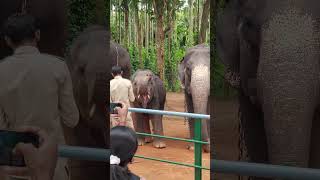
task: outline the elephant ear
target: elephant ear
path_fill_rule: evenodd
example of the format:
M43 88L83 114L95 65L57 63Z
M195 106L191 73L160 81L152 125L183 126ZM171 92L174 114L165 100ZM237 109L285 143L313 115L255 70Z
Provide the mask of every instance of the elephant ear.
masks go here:
M185 71L184 58L183 58L178 67L179 78L181 82L181 88L184 89L185 89Z
M240 49L239 44L239 37L238 28L240 20L240 9L239 11L240 6L239 1L230 1L226 6L226 7L221 14L219 14L217 23L216 42L216 46L219 58L225 66L229 69L234 72L239 72L239 63L240 65L239 58Z
M138 72L142 70L139 69L137 70L136 71L133 75L132 75L130 79L131 79L132 83L133 82Z

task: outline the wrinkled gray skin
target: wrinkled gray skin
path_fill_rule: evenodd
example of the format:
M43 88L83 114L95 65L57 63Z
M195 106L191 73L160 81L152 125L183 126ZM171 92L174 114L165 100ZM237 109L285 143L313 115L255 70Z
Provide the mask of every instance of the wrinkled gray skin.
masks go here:
M231 1L220 18L217 27L217 47L220 58L225 65L232 69L235 74L239 74L241 79L239 93L241 117L241 126L249 159L256 162L268 162L275 164L317 168L320 168L320 145L318 140L320 136L319 105L320 41L320 24L318 20L320 16L319 1L313 0L302 1L294 0L279 1L275 0L262 1L249 0L245 1Z
M133 91L135 96L135 100L132 106L136 108L152 109L159 110L164 110L164 108L166 97L166 91L164 85L162 81L159 77L155 75L149 70L137 70L133 75L131 79L133 86ZM163 128L162 115L152 115L137 113L132 113L135 129L138 132L151 133L150 124L149 120L151 120L153 129L152 132L158 135L163 135ZM166 144L159 138L154 138L153 146L157 148L165 148ZM151 138L143 137L139 136L138 141L139 145L143 145L147 143L151 142Z
M101 26L91 26L86 29L76 38L72 44L67 62L72 78L75 98L80 114L79 124L74 128L68 128L64 126L64 133L67 144L77 146L101 148L109 148L109 139L107 133L109 133L109 129L107 121L106 103L110 101L107 98L107 94L109 90L109 82L111 78L109 57L108 56L109 43L109 33ZM108 169L105 163L74 160L70 160L68 164L68 169L70 180L108 179Z
M183 59L179 65L179 77L181 81L182 87L185 93L185 98L187 106L187 111L190 113L209 114L209 102L208 100L210 92L210 49L203 45L198 45L189 49ZM202 120L202 137L203 141L209 142L209 135L210 131L209 120ZM190 134L191 138L194 138L194 119L189 119L189 126ZM205 152L210 152L210 145L203 145ZM193 149L193 144L190 144L188 148Z

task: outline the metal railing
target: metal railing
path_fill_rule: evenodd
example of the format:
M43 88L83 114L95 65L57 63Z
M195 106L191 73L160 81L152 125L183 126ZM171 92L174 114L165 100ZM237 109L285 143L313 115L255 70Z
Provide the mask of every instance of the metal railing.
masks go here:
M194 178L196 180L201 180L202 178L202 169L205 170L210 170L209 168L203 167L202 166L202 145L205 144L210 144L207 142L203 142L201 137L202 131L201 123L202 119L210 119L210 115L207 115L191 113L178 112L166 111L147 109L135 108L129 108L129 112L141 113L157 115L174 116L180 117L195 118L194 139L186 139L159 135L143 133L137 132L138 135L155 137L173 140L177 140L181 141L190 142L194 143L194 164L189 164L161 159L148 157L137 155L135 155L135 157L140 158L167 163L183 166L189 167L193 167L195 169Z
M248 176L264 177L269 178L280 178L298 180L320 180L320 169L300 168L294 167L273 165L254 163L243 162L233 161L228 161L211 159L211 170L214 170L215 173L221 173ZM80 160L109 162L110 150L108 149L87 148L83 147L69 146L59 146L59 156L63 158L77 159Z
M258 163L253 163L234 161L228 161L211 159L211 165L210 170L216 173L232 174L246 176L250 176L270 178L278 178L298 180L320 180L320 169L303 168L284 166L264 164ZM195 168L195 178L201 179L201 169L209 170L208 168L202 167L202 144L207 144L207 142L201 142L201 119L196 119L195 124L199 132L198 131L195 135L195 140L186 139L171 137L148 134L142 133L137 133L137 134L163 138L175 140L182 140L187 142L191 142L195 143L195 161L194 165L154 158L141 156L137 155L136 157L141 158L173 164L189 167ZM106 149L91 148L71 146L66 146L62 145L64 146L59 146L59 156L63 158L78 159L78 160L95 161L109 162L110 150ZM192 118L196 117L204 119L208 119L211 117L209 115L205 115L197 114L174 112L145 109L129 108L129 111L133 112L155 114L171 116L189 117ZM196 136L197 133L200 135Z

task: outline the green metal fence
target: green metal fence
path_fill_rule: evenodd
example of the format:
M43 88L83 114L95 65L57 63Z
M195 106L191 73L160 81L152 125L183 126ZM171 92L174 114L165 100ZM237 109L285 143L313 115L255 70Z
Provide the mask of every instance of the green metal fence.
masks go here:
M226 161L222 160L211 159L211 166L210 170L216 173L222 173L239 175L248 176L262 177L269 178L279 178L297 180L320 180L320 170L318 169L303 168L284 166L265 164L254 163L242 162ZM59 157L64 158L74 159L88 161L99 161L109 163L110 149L89 148L85 147L59 145ZM195 167L187 165L185 166L191 167ZM212 175L210 179L213 179ZM154 158L149 158L152 160Z
M136 155L135 157L140 158L167 163L168 163L181 166L192 167L195 169L194 179L197 180L201 180L202 178L202 170L210 170L210 169L202 166L202 145L205 144L210 144L207 142L203 142L202 140L201 133L202 129L201 124L202 119L210 119L210 115L197 114L191 113L186 113L176 112L164 111L147 109L133 108L129 108L130 113L131 112L140 113L153 114L171 116L187 117L196 119L195 120L194 136L194 139L186 139L173 137L156 135L152 134L142 133L137 132L138 135L155 137L173 140L177 140L181 141L190 142L194 143L194 164L188 164L180 162L170 161L162 159L148 157Z

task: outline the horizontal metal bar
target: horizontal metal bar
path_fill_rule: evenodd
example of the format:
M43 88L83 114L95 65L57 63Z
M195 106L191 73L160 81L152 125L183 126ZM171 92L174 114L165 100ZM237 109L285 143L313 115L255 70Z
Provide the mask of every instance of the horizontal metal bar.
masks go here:
M237 174L237 175L250 176L270 178L280 178L298 180L320 180L320 170L318 169L303 168L284 166L273 165L253 163L243 162L236 162L219 160L211 159L211 170L216 173Z
M110 149L106 149L91 148L72 146L60 145L58 148L59 157L66 158L75 159L79 160L92 161L109 162L110 153Z
M282 178L289 179L306 180L304 179L313 180L320 180L320 170L318 169L300 168L294 167L273 165L253 163L243 162L237 162L229 161L217 160L211 159L211 167L210 169L217 173L238 174L236 175L251 176L271 178ZM109 162L110 151L107 149L90 148L71 146L59 145L59 156L63 158L77 159L79 160L96 161ZM137 155L134 157L140 158L168 163L178 165L189 167L197 167L205 170L209 170L208 168L182 163L160 159L147 157Z
M194 167L200 168L206 170L210 170L209 168L198 166L191 164L189 164L177 162L167 160L155 158L147 157L139 155L135 155L134 157L141 158L141 159L145 159L149 160L162 162L172 164L182 166L195 168Z
M191 113L179 112L167 111L155 110L151 109L133 108L129 108L128 111L133 112L140 113L153 114L158 115L173 116L184 117L200 119L210 119L210 115L199 114Z
M188 142L202 144L209 144L209 142L198 141L196 140L189 139L179 138L167 136L163 136L154 134L142 133L136 132L137 135L148 136L161 138L173 140L176 140Z

